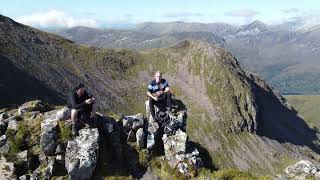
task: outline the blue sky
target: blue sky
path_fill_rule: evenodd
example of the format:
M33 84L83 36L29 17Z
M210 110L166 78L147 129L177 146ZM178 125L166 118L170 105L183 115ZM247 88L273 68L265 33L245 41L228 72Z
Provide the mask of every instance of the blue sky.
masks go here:
M246 24L254 20L259 20L269 24L278 24L286 21L299 20L304 19L310 21L307 23L320 24L319 11L320 13L320 0L314 0L303 1L299 0L270 0L266 1L250 0L218 0L200 0L196 1L186 0L163 0L159 1L151 0L122 0L115 1L89 0L85 1L79 0L30 0L26 1L10 0L1 0L0 13L22 23L38 27L70 27L80 25L84 25L92 27L107 27L116 24L132 24L149 21L160 22L177 21L210 23L213 22L224 22L237 25Z

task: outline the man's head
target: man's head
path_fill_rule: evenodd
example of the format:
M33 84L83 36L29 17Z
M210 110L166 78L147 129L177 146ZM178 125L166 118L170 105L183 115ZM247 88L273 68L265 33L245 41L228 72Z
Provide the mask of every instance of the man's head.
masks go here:
M84 84L81 83L77 85L76 90L77 95L79 96L83 95L84 91L85 91Z
M155 76L154 74L155 80L158 84L161 80L162 78L162 73L160 71L156 71Z

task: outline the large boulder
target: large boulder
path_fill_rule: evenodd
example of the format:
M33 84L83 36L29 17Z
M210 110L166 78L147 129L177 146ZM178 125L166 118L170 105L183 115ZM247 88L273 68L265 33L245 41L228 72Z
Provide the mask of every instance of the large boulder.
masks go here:
M297 179L304 179L307 177L313 177L316 179L320 179L320 167L315 166L313 163L307 160L301 160L294 164L289 166L285 169L285 173L286 177Z
M56 118L59 120L65 120L69 118L71 114L71 109L70 109L66 107L63 108L56 112Z
M194 148L191 152L189 148L189 152L191 153L187 153L187 134L181 130L179 128L175 133L174 135L169 136L165 133L162 138L164 146L165 156L165 157L168 161L169 166L172 168L176 168L178 172L179 172L185 176L192 176L191 172L193 172L202 166L202 161L200 157L199 156L199 151Z
M18 129L18 125L16 117L13 116L13 117L8 118L7 120L8 124L7 125L7 131L9 129L15 131L19 130Z
M138 147L143 148L145 145L145 135L144 130L143 128L139 128L136 133L136 139Z
M170 166L175 168L179 161L176 161L178 160L174 157L178 154L183 154L186 152L187 134L179 129L180 130L176 131L175 135L169 136L168 137L165 133L162 138L163 142L166 159L168 160Z
M58 124L59 120L54 116L49 117L49 118L44 120L41 124L41 135L40 144L43 151L46 155L54 155L58 144L58 131L57 133Z
M150 115L148 123L148 127L147 132L148 130L147 137L147 148L150 149L154 147L155 143L156 139L155 141L157 134L158 136L159 130L159 124L153 119L151 115Z
M79 180L84 179L90 179L96 167L99 152L99 148L98 143L99 137L98 128L88 129L86 128L79 131L79 135L72 140L68 142L66 150L65 159L65 166L69 175L70 179L75 179Z
M37 100L33 101L27 102L21 105L18 109L18 115L21 115L26 112L36 111L43 112L49 111L51 109L47 104L40 100Z
M131 130L136 131L144 125L144 119L143 114L140 113L135 115L130 116L126 116L122 119L123 127L125 130L129 132Z

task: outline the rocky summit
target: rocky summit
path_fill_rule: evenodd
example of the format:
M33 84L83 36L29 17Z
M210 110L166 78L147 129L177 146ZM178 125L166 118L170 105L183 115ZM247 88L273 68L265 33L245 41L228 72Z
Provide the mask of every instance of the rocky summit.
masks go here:
M48 179L58 177L75 179L82 178L86 179L119 178L147 179L158 178L166 179L175 178L217 178L235 175L254 179L258 176L283 177L296 176L291 172L301 172L295 167L285 169L301 160L311 163L317 167L320 159L319 131L308 126L304 120L297 115L297 111L271 86L257 75L243 70L234 56L230 53L216 45L197 40L184 40L168 47L140 51L124 49L108 49L80 45L56 35L44 32L18 23L4 16L0 16L0 73L1 77L0 100L0 139L1 165L6 164L6 177L27 178L43 178ZM65 107L68 94L80 82L84 83L86 88L97 99L98 111L96 115L96 127L83 127L76 137L71 136L70 109ZM162 71L164 78L168 80L173 94L173 104L176 108L174 116L161 115L163 124L149 117L145 93L147 89L147 85L156 70ZM317 177L318 167L312 169L312 176ZM297 167L312 167L309 163Z

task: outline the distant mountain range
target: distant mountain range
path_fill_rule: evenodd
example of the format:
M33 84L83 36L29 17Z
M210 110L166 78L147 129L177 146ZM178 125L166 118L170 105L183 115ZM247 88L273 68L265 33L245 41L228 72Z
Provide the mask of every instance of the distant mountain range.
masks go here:
M319 59L320 37L320 25L306 30L297 30L296 26L288 24L290 23L274 26L269 26L259 21L254 21L252 23L238 27L224 23L211 23L207 24L201 23L192 23L176 22L160 23L148 22L139 24L128 30L122 30L98 29L82 27L76 27L69 29L61 30L54 32L78 43L83 44L100 47L144 49L165 47L185 39L195 39L204 41L215 44L230 51L239 61L244 68L250 71L260 74L265 78L282 93L287 94L320 94L320 63Z
M45 32L17 23L10 19L0 15L0 73L5 72L0 80L0 108L8 108L20 103L25 99L34 98L45 99L58 104L65 101L70 92L78 82L83 82L88 90L98 99L97 103L100 111L110 115L121 114L127 115L145 111L145 105L147 85L156 70L164 71L164 77L171 83L174 99L188 109L188 117L187 128L188 136L193 142L198 143L205 155L204 157L211 167L224 168L236 168L253 172L257 174L269 174L274 175L290 163L302 159L308 159L318 162L320 149L318 131L309 127L304 120L297 116L297 112L290 106L282 96L259 77L243 70L232 54L219 47L200 40L185 40L165 48L157 48L140 51L124 49L119 50L103 48L89 47L77 44L54 34Z

